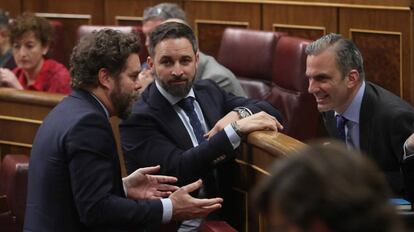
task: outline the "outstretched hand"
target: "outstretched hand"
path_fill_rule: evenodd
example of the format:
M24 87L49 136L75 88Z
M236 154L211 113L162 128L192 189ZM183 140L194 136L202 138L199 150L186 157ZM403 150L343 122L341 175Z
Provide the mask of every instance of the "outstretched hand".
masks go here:
M167 197L173 192L177 190L178 187L170 184L177 182L177 178L169 176L159 175L150 175L160 171L160 165L157 166L141 168L137 170L128 176L123 178L123 182L127 190L127 194L128 198L135 199L157 199Z
M202 180L197 181L182 187L170 195L173 207L173 219L179 221L188 219L205 217L211 212L220 208L223 201L223 198L199 199L193 197L188 193L190 193L198 189L202 186Z

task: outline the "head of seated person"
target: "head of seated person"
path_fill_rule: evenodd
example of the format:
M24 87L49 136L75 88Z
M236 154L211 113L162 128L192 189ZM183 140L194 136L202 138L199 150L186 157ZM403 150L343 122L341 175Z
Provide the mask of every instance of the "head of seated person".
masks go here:
M51 59L47 59L46 56L52 44L54 36L54 29L47 19L36 16L30 13L25 13L18 17L9 25L10 37L12 48L13 57L17 66L13 71L2 69L0 71L0 83L1 85L18 89L25 89L49 92L63 93L66 94L70 92L70 78L68 70L61 64Z
M270 231L299 232L305 231L324 232L368 231L372 232L401 231L401 225L396 216L394 207L389 203L390 191L383 175L373 163L360 154L353 153L341 145L331 143L327 145L317 144L300 151L289 157L276 163L271 172L271 177L262 183L257 190L256 201L259 209L268 219Z
M145 46L149 47L149 37L152 31L159 25L166 20L171 19L178 19L185 23L186 21L186 15L184 11L177 5L172 3L163 3L150 7L149 7L144 10L142 25L142 30L146 37Z

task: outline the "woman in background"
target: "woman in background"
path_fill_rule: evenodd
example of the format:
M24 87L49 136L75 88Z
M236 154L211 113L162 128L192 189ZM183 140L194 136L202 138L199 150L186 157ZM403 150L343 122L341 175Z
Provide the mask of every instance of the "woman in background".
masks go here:
M47 19L35 16L32 14L25 13L10 24L10 40L11 40L13 56L17 66L13 71L8 69L0 68L0 86L22 89L68 94L71 91L70 86L70 75L65 66L52 59L45 58L53 41L54 29Z

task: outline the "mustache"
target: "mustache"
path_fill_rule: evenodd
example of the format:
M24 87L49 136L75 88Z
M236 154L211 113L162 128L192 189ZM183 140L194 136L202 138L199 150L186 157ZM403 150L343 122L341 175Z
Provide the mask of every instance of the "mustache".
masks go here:
M183 74L179 75L174 75L173 73L172 77L172 81L184 81L185 79Z

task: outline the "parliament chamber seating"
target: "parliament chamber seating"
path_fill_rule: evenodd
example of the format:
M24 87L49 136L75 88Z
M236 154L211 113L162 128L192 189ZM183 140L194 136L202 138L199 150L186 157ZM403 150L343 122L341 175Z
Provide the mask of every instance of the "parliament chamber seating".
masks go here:
M83 36L91 33L96 30L100 30L106 28L112 29L114 30L118 30L124 33L136 33L139 38L141 42L140 51L140 59L141 63L147 62L146 61L148 56L148 52L145 46L145 36L142 31L142 28L139 26L122 26L102 25L82 25L78 27L77 34L77 38L78 40Z
M46 56L55 60L59 62L60 63L65 64L66 60L66 59L62 44L64 44L65 36L65 32L63 26L63 25L60 21L54 20L49 20L50 23L54 29L54 40Z
M288 36L284 33L260 31L245 29L227 28L224 32L222 39L220 48L217 59L220 63L230 69L237 77L249 97L267 101L277 108L280 109L284 116L284 133L299 140L304 141L317 137L319 126L319 115L314 98L307 91L308 81L305 74L306 64L306 60L305 49L309 41L302 39Z
M0 170L0 228L4 231L14 232L15 231L22 231L24 219L24 215L26 203L28 169L29 157L25 155L8 154L4 158L1 165Z

